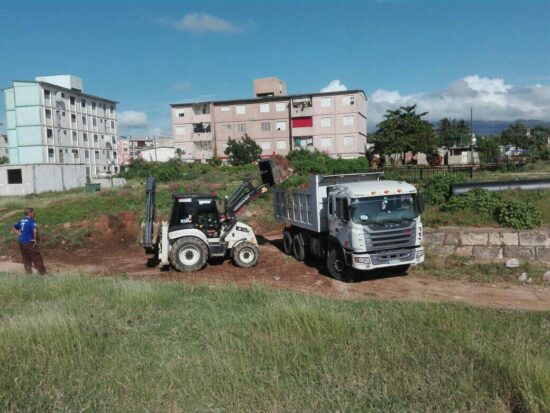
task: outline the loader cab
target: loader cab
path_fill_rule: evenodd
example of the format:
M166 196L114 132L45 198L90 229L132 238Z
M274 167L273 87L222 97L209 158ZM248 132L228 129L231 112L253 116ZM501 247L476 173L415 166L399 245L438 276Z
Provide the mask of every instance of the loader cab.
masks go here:
M216 202L216 196L211 194L187 194L173 194L173 205L170 218L169 232L185 229L197 229L204 233L207 238L219 238L221 229L220 218Z

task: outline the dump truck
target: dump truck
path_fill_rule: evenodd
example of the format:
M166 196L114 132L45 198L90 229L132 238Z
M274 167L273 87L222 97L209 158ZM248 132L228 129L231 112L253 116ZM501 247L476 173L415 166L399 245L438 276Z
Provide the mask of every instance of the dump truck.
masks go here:
M155 217L155 203L156 185L154 177L149 177L146 182L146 195L145 218L143 224L142 244L146 253L152 256L149 262L164 267L172 267L179 271L186 272L198 271L204 267L211 257L230 258L236 266L247 268L257 265L260 254L254 230L248 225L238 220L237 215L253 200L287 177L289 172L280 169L275 158L271 158L259 161L259 172L245 178L240 186L231 194L224 199L224 211L221 215L218 210L218 199L216 193L174 193L172 209L168 221L156 222Z
M371 270L383 268L391 268L396 272L405 272L412 265L416 265L424 261L424 250L422 246L422 226L420 215L424 209L424 202L422 197L414 186L402 181L381 180L383 173L362 173L329 176L313 175L305 188L291 189L276 188L273 192L274 218L285 224L283 235L283 251L301 262L308 256L324 260L329 274L336 279L351 280L357 270Z

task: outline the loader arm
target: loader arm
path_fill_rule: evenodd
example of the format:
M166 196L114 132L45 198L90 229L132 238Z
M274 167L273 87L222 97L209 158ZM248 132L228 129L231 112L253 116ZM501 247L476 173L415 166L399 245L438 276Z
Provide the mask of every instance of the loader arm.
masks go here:
M142 242L143 246L147 252L154 252L158 246L156 244L156 240L153 239L154 226L155 214L155 196L156 188L155 181L154 177L148 177L146 183L146 200L144 220L143 229L143 240Z

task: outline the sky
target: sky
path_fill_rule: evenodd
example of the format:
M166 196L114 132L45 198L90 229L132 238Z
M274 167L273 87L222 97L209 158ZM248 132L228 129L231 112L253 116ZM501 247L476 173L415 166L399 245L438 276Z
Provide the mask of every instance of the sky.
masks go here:
M385 110L416 103L432 122L444 117L468 118L472 106L476 120L538 119L550 122L550 1L476 1L426 0L232 1L150 1L104 0L56 1L0 0L0 88L9 87L13 79L24 80L46 75L72 74L83 78L85 92L119 101L119 135L171 135L169 103L253 97L253 78L275 76L286 81L289 94L331 90L364 89L369 99L368 122L370 130L382 119ZM0 112L0 123L6 123L3 108Z

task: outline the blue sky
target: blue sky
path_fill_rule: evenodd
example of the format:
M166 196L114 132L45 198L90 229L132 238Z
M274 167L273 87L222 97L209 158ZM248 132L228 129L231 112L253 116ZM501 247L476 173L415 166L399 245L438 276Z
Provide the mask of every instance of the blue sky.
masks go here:
M370 98L369 128L377 123L386 109L403 104L416 103L433 118L467 116L472 105L478 118L505 120L524 118L550 119L550 1L424 1L400 0L356 1L105 1L14 1L0 0L0 86L9 86L12 79L32 79L38 75L73 74L83 78L85 92L119 100L120 132L138 135L170 133L169 103L191 100L228 99L252 96L252 78L274 75L286 81L289 93L316 92L327 86L364 89ZM0 122L6 117L2 110Z

